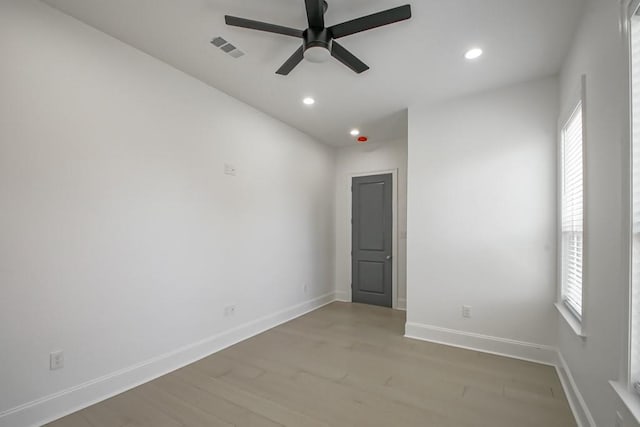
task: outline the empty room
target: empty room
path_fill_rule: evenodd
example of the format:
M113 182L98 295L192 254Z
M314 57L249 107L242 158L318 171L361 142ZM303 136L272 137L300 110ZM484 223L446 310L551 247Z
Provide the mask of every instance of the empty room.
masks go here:
M0 427L403 426L440 427L640 427L640 0L155 0L0 0Z

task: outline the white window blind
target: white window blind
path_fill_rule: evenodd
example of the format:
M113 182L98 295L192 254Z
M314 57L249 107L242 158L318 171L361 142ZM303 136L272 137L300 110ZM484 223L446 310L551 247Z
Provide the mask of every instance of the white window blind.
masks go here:
M632 50L631 54L632 70L632 234L631 315L630 333L631 337L630 354L631 378L632 383L640 382L640 17L634 16L631 23L631 42Z
M562 129L562 197L562 293L563 301L580 320L582 315L582 289L584 237L583 233L583 138L582 103L578 105Z

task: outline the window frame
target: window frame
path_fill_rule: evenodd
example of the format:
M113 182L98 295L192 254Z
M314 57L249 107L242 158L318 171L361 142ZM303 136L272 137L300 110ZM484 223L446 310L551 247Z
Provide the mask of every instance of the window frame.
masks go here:
M563 103L564 107L559 117L557 129L558 138L557 151L557 207L557 257L558 261L557 272L557 301L555 305L561 315L576 335L586 340L586 327L588 315L586 308L588 300L587 289L587 274L586 263L588 251L588 244L587 227L588 223L587 200L587 158L586 154L587 140L587 99L586 95L587 79L586 75L582 75L579 82ZM582 311L581 316L568 304L564 300L564 270L563 229L562 225L563 215L563 187L564 182L563 167L564 160L563 156L564 132L567 126L578 110L581 109L582 123L582 156L583 188L583 213L582 236L583 240L582 257L583 266L581 287L582 297Z
M628 205L625 210L627 217L625 218L626 234L628 241L625 242L628 249L627 265L625 270L628 275L627 280L628 285L627 294L627 310L625 314L626 336L625 347L623 353L627 359L624 365L626 372L622 377L626 380L626 390L633 396L632 400L634 404L632 411L640 423L640 360L634 366L632 356L634 349L633 330L634 314L634 272L633 265L635 253L640 258L640 251L634 251L634 242L640 235L640 230L634 230L634 177L635 173L634 166L634 147L635 143L634 132L634 99L633 95L634 87L633 62L633 24L632 20L640 14L640 0L630 0L624 18L625 25L623 29L628 57L628 78L626 79L628 100L628 112L626 126L628 142L628 161L625 182L626 186L625 191L628 195ZM640 288L640 280L635 286ZM640 346L640 342L636 342L635 346ZM639 17L636 25L640 25Z
M632 349L632 324L633 318L632 307L633 279L632 272L633 250L633 111L633 74L632 63L633 59L632 28L632 19L637 14L640 7L640 0L627 0L621 2L620 26L626 64L623 82L627 112L622 115L623 123L622 136L623 152L628 160L623 165L622 175L623 193L623 224L624 228L623 245L627 255L622 260L626 284L624 298L625 304L622 305L621 310L625 338L622 345L622 361L618 380L613 380L609 382L619 399L626 407L636 422L640 423L640 394L634 390L631 355Z

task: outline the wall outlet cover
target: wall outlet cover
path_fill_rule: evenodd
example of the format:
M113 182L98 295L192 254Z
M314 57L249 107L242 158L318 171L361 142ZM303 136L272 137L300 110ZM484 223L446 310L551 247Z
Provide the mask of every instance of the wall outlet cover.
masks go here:
M462 316L465 318L471 318L471 314L472 308L471 306L463 305L462 308Z
M50 370L58 370L63 368L64 366L64 355L63 351L57 351L50 353Z

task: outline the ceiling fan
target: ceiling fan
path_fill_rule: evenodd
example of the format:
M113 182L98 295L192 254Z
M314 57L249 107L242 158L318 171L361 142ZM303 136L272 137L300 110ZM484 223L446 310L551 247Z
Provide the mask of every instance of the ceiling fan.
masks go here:
M324 15L329 7L325 0L305 0L309 28L305 30L300 30L288 27L226 15L225 20L227 25L280 34L299 38L303 41L302 45L275 73L282 75L287 75L304 59L314 62L323 62L332 56L358 74L370 68L335 40L347 36L411 18L411 5L405 5L352 20L325 28Z

